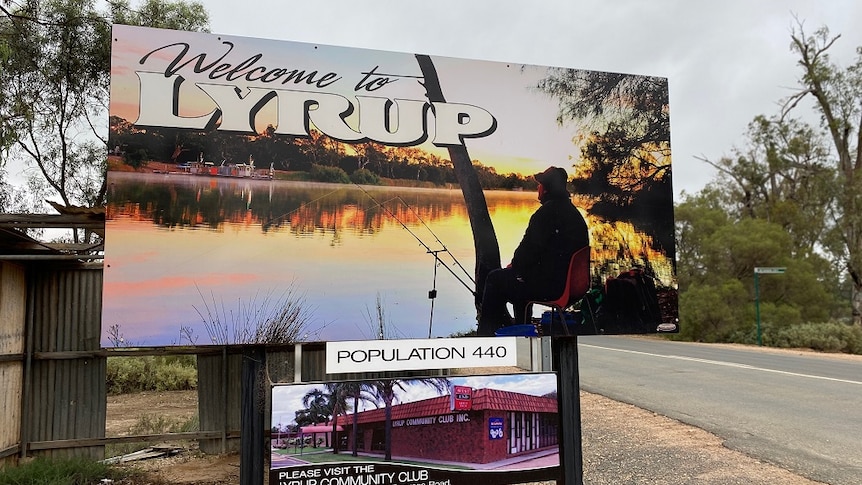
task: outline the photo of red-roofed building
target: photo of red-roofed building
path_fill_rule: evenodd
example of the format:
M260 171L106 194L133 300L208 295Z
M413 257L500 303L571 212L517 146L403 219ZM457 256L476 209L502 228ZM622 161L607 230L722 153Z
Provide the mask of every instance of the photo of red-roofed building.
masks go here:
M470 410L453 410L452 399L447 395L392 406L392 452L401 457L483 464L502 460L543 450L553 451L558 449L558 406L556 397L537 396L495 389L472 389ZM358 434L357 452L382 452L385 445L385 409L374 409L358 413L356 421ZM347 437L352 435L353 416L339 416L337 425L344 428L344 449L351 450L351 444Z

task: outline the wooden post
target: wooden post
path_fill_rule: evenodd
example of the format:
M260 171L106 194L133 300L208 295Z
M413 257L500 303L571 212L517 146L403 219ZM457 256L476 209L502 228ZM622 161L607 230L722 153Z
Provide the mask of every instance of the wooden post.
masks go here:
M560 453L560 462L562 470L563 484L568 485L583 485L582 427L581 420L577 341L577 335L566 337L555 337L552 341L554 363L553 368L557 370L558 382L558 398L560 405L560 424L561 428Z
M265 419L264 412L266 391L264 387L265 352L263 347L253 346L244 352L242 361L241 416L240 485L263 485L264 479L264 433Z

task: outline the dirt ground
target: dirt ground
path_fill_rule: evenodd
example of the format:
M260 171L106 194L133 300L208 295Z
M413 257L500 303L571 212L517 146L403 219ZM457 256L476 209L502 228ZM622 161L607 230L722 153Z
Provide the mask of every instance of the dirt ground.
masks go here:
M725 448L719 438L704 431L642 409L597 395L581 392L584 469L584 484L758 484L811 485L816 483L777 467ZM186 442L184 452L176 456L137 462L133 466L147 473L139 483L201 485L239 483L239 455L209 456L199 453L193 444ZM131 426L143 415L157 413L167 419L187 419L197 412L195 391L144 393L109 397L107 432L109 437L128 434Z
M147 392L108 396L107 403L106 436L112 437L131 434L132 429L140 420L144 416L162 417L166 420L175 421L184 421L197 415L197 391L178 391L174 392Z
M239 484L239 456L235 454L223 455L205 455L199 452L195 442L172 442L165 444L184 448L183 452L174 456L133 462L123 466L132 467L146 472L143 479L134 483L156 485L177 484L198 485ZM182 422L197 415L197 391L174 391L172 392L147 392L109 396L107 402L106 435L110 437L133 434L133 428L143 417L162 418L167 422Z

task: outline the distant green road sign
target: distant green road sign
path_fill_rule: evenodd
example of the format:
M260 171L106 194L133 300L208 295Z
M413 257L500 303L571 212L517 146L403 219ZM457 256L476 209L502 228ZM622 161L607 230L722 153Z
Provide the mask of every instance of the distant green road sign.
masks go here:
M786 272L786 267L754 267L754 273L759 274L782 274Z
M754 274L755 301L756 311L756 319L757 341L758 346L762 346L762 334L760 317L759 286L759 274L784 274L786 270L786 267L754 267Z

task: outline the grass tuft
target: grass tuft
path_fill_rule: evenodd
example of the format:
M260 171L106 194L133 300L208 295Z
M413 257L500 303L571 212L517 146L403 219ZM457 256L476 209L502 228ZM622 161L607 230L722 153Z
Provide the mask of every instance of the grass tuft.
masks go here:
M176 418L172 419L162 415L146 414L139 417L136 423L130 427L129 434L134 435L150 435L200 431L200 426L199 416L195 415L187 419L182 419ZM106 445L106 456L113 457L132 453L153 446L154 443L148 442L135 442L131 443L112 444Z
M32 461L13 467L7 467L0 469L0 485L85 485L98 484L104 479L112 480L116 483L130 483L131 478L140 474L134 470L116 468L93 460L82 458L58 459L38 458Z

